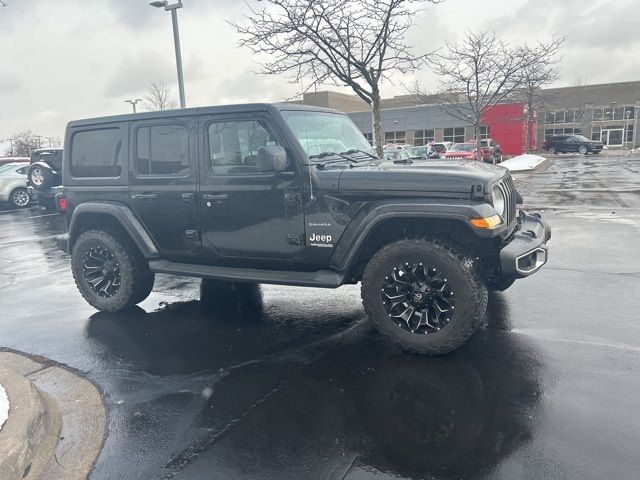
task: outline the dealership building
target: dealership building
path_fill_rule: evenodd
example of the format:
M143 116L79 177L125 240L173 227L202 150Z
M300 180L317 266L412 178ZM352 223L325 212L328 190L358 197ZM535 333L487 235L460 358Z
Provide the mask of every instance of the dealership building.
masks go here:
M640 81L546 89L541 92L541 105L534 114L534 123L528 126L531 130L530 140L532 149L540 148L547 135L577 133L591 139L601 141L609 148L629 148L640 145L640 134L638 134L640 110ZM447 113L445 109L434 101L410 95L405 95L383 100L382 125L386 143L407 143L415 145L423 145L433 141L461 142L472 139L474 134L472 126ZM486 110L482 118L482 138L492 138L501 144L505 155L516 155L524 152L527 135L526 106L516 101L496 105ZM347 112L364 134L372 141L372 118L369 106L357 96L328 91L306 93L300 103L331 108Z

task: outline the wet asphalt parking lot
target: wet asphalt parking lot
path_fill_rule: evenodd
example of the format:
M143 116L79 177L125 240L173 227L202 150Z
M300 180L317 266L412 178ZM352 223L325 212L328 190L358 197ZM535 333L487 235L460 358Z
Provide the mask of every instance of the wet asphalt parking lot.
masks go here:
M347 286L334 291L271 286L245 291L233 298L200 297L198 280L158 275L153 294L134 311L119 315L98 313L82 300L72 280L68 256L56 249L53 237L64 228L62 217L36 209L0 212L0 346L46 357L81 370L102 390L108 414L108 435L91 477L95 479L354 479L563 478L640 478L640 157L558 157L549 170L516 178L527 207L542 212L553 228L550 263L537 275L518 282L505 293L491 294L486 323L462 349L441 358L425 358L402 353L379 337L364 317L358 287Z

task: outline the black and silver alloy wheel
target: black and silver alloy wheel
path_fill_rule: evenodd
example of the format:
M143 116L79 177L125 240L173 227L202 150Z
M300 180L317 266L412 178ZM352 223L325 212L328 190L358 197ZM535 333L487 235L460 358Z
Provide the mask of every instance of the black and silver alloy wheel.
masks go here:
M82 268L84 279L92 290L100 297L105 298L110 298L117 294L121 284L120 267L112 252L102 246L95 246L84 252L82 263Z
M405 263L396 267L385 277L382 290L382 300L385 311L397 324L401 328L415 334L429 334L438 331L447 326L451 319L455 308L455 300L454 293L445 275L435 268L430 268L422 263L414 264Z

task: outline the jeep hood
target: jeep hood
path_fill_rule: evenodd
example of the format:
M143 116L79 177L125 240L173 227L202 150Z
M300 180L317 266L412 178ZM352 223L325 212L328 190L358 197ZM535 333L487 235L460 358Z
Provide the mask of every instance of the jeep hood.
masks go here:
M470 194L473 185L481 184L485 193L490 192L490 185L509 174L505 168L477 161L457 160L445 160L427 161L417 160L412 164L395 164L391 162L386 162L376 165L357 167L342 170L339 180L338 189L343 192L358 191L376 192L421 193L431 192L436 193L449 193Z

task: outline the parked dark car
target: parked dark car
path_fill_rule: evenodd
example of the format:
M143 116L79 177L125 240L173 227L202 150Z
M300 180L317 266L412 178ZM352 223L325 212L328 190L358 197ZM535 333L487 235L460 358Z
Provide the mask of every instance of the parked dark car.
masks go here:
M55 195L61 191L62 177L62 168L63 150L60 148L35 149L31 154L30 165L28 172L27 188L32 201L36 202L48 209L55 209Z
M590 154L597 154L601 152L603 148L603 143L598 141L593 141L581 135L575 134L567 134L565 135L554 135L548 136L544 142L543 148L551 154L566 153L571 153L576 152L583 155Z
M57 196L58 208L66 213L68 233L57 239L62 249L71 253L71 270L80 293L95 309L118 312L146 299L153 287L155 272L205 278L209 288L227 289L238 282L332 288L360 282L364 310L380 332L408 351L430 355L443 354L463 345L485 318L489 290L505 290L517 279L536 273L546 262L550 230L540 217L517 210L516 203L522 203L508 169L472 162L437 160L397 163L378 158L361 132L346 114L327 109L287 104L254 104L174 110L74 121L67 128L63 166L63 192Z

